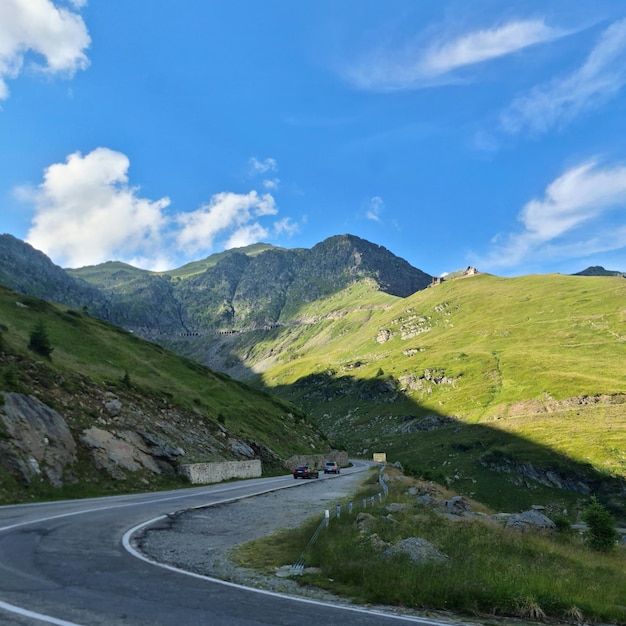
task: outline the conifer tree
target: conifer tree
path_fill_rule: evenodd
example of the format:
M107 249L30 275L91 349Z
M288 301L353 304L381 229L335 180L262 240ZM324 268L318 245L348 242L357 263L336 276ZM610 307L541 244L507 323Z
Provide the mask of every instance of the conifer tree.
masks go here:
M614 518L594 496L589 505L583 510L583 519L587 525L587 530L585 534L585 542L592 548L599 551L608 551L613 548L618 537Z
M40 320L33 329L30 334L30 340L28 346L31 350L44 357L49 359L54 348L52 346L48 334L47 329L43 321Z

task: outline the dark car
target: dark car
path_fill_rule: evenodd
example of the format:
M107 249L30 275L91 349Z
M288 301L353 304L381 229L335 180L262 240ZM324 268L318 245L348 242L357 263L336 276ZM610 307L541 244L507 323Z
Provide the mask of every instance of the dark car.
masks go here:
M339 474L340 473L340 469L337 463L333 461L330 461L325 463L324 469L324 473L326 474L331 473Z
M297 466L292 472L294 479L301 478L307 478L305 479L314 478L319 478L319 471L311 468L308 466Z

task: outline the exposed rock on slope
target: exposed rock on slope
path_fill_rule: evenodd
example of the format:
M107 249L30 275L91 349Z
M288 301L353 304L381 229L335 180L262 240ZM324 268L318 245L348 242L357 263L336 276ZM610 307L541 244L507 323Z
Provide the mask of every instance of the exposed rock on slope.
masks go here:
M65 469L76 461L76 444L70 430L62 416L33 396L28 396L17 393L4 393L4 405L0 410L0 461L18 480L30 484L34 479L45 478L55 486L61 486Z
M5 354L0 360L0 366L20 367L22 377L41 397L0 390L0 464L19 485L49 484L56 487L83 481L95 483L112 480L125 481L126 488L147 487L164 475L175 476L181 464L187 463L255 458L270 466L280 466L282 461L273 451L257 442L233 435L222 425L192 411L185 410L162 399L150 397L120 385L113 391L81 375L50 378L45 365ZM0 483L0 501L8 499Z

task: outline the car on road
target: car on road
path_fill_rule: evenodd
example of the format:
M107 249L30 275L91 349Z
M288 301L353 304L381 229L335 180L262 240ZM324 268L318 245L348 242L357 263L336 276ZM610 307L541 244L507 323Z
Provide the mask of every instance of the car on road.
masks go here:
M314 478L319 478L319 471L308 466L302 465L303 466L298 466L294 468L292 472L294 479L301 478L307 479Z
M333 461L330 461L325 463L324 469L324 473L326 474L331 473L339 474L340 473L340 469L337 463Z

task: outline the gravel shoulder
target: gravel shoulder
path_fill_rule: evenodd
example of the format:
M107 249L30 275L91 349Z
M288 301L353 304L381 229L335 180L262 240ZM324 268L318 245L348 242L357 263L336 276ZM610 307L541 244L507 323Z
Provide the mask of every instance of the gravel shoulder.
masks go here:
M300 481L292 487L228 503L180 512L144 529L134 540L141 552L156 561L188 571L244 585L285 593L339 602L338 598L320 590L302 587L293 580L274 576L265 576L251 569L237 566L229 556L232 549L254 539L271 535L281 530L296 527L315 515L321 521L325 510L335 506L335 502L348 500L368 477L367 471L324 476L314 480Z
M369 472L360 471L330 476L322 476L316 480L299 481L291 487L229 503L182 511L146 528L133 538L136 548L151 559L187 571L263 590L328 602L337 605L352 605L348 598L339 597L318 588L299 585L296 580L275 575L263 575L252 569L240 567L231 560L230 553L236 547L255 539L271 535L281 530L297 527L314 515L321 520L326 509L332 509L336 502L346 502L368 478ZM389 606L371 606L367 608L391 615L421 619L434 617L438 623L453 626L479 626L482 621L466 618L456 618L452 614L433 611L421 611ZM492 617L490 623L511 626L510 622ZM523 621L515 620L513 626L527 626Z

